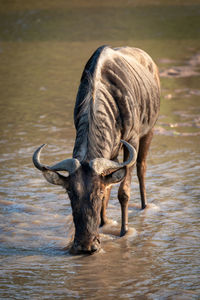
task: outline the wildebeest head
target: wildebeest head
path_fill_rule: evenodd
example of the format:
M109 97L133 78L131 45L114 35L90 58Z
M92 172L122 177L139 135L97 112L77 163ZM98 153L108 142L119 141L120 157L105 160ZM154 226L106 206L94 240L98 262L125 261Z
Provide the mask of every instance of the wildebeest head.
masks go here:
M100 242L98 230L100 222L100 214L102 203L106 188L112 184L118 183L123 180L126 174L126 167L134 164L136 157L136 151L130 144L122 140L122 142L129 152L129 158L126 162L122 163L115 162L104 158L98 158L94 159L89 162L80 162L74 158L64 160L52 166L48 166L40 163L40 154L42 149L45 145L40 146L35 152L33 156L33 162L36 168L42 172L46 180L50 183L63 186L66 190L70 198L75 228L75 233L74 242L70 252L77 253L94 253L100 249ZM59 173L59 171L66 171L70 174L66 177Z

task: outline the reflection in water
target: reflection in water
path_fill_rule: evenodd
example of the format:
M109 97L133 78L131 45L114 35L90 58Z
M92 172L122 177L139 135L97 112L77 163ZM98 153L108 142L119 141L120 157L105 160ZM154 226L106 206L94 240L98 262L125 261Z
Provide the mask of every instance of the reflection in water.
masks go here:
M197 37L199 28L199 6L196 1L181 1L188 5L176 6L169 0L155 6L154 1L116 2L104 0L100 3L77 1L70 5L58 0L53 5L44 1L33 4L23 1L23 4L1 4L0 77L1 86L0 153L1 170L0 211L0 299L7 299L148 299L198 299L200 292L198 276L200 251L199 242L199 151L200 147L199 110L199 41ZM150 206L144 211L139 210L140 200L137 180L134 172L132 187L132 197L129 209L129 235L119 239L120 210L117 198L117 187L113 188L108 209L108 217L116 221L101 230L102 251L98 254L90 256L70 256L67 247L72 240L74 231L69 200L63 190L58 187L48 185L33 166L31 159L34 150L42 143L48 143L43 159L46 164L55 162L71 156L75 133L73 126L73 105L78 84L84 64L93 51L102 44L128 45L142 48L151 54L157 61L161 70L162 96L161 112L148 160L147 191ZM184 71L191 72L185 77L180 75Z

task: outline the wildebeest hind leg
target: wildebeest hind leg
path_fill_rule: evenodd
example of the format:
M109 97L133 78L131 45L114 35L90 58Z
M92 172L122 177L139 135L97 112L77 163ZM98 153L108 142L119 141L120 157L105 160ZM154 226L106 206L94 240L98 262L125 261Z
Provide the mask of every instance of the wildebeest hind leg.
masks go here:
M146 194L145 183L146 165L146 159L150 145L153 135L153 128L148 134L140 139L138 155L137 160L137 174L139 182L141 199L141 204L143 210L146 207L147 203Z

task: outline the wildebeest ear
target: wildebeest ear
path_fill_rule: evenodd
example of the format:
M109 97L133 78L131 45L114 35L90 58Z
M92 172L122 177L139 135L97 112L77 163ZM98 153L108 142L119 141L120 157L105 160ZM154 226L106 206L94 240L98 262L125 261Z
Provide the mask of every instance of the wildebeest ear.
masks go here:
M104 176L105 183L106 185L115 184L120 182L125 178L126 174L126 167L122 167L124 168L119 169L108 175Z
M66 177L62 175L57 172L55 172L50 170L46 170L42 172L43 174L43 175L48 182L52 184L59 185L60 185L67 188L68 184L68 177Z

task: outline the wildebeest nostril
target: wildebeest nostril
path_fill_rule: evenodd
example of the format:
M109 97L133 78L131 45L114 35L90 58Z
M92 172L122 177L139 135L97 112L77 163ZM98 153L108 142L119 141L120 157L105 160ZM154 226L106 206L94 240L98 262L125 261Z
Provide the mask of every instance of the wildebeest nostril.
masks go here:
M100 241L99 239L95 237L93 241L89 244L85 244L80 242L76 240L75 240L73 245L70 250L70 253L75 254L94 254L94 253L99 251L101 247L100 245Z
M100 244L99 240L95 238L92 244L85 246L86 245L82 245L82 251L80 252L88 254L92 254L99 251L101 247Z

